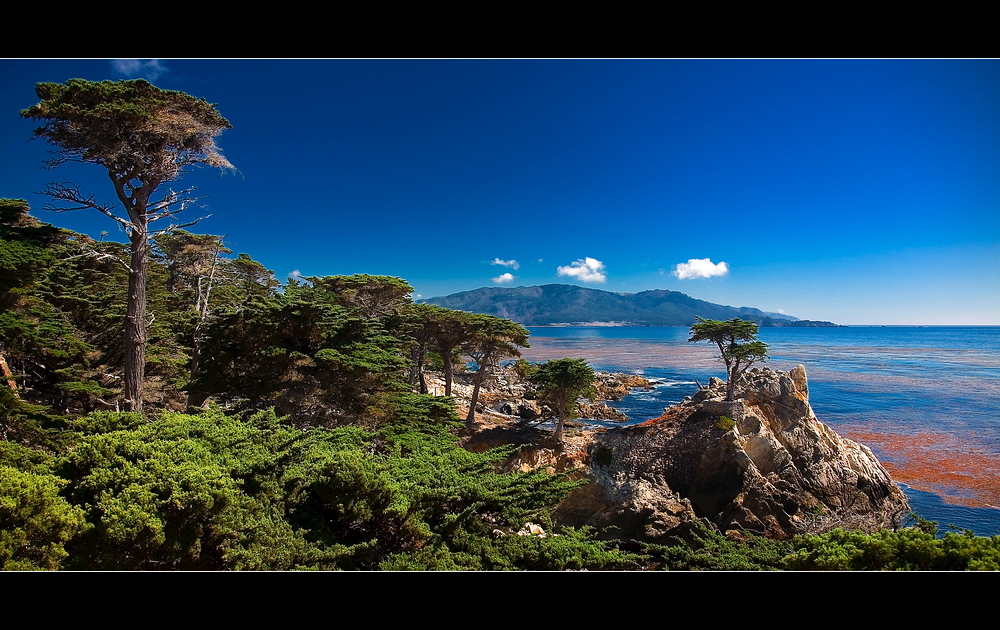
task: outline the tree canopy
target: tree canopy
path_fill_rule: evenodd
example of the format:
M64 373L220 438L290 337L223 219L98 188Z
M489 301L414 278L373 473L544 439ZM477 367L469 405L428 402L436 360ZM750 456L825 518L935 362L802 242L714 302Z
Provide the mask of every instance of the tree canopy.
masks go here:
M539 363L531 375L531 382L538 390L540 399L555 407L558 417L558 422L555 434L556 441L562 443L565 422L570 418L572 407L578 398L592 395L595 375L593 370L584 359L563 358Z
M215 105L182 92L159 89L144 79L94 82L81 79L70 79L64 84L48 82L36 84L36 95L41 99L39 103L20 112L22 117L44 121L34 132L35 137L44 138L61 149L55 164L71 160L99 164L125 182L136 179L153 186L176 179L187 165L202 164L223 168L233 168L217 147L215 139L222 131L233 127L217 110Z
M716 344L719 349L721 357L726 366L728 380L726 400L733 400L736 385L740 377L755 361L767 359L767 344L756 340L759 329L756 323L736 318L725 321L709 320L699 317L698 322L691 326L689 342L710 341Z
M365 318L379 318L410 302L410 295L414 290L406 281L396 277L364 274L357 274L348 276L330 276L305 278L318 287L331 292L336 295L339 303L343 306L357 309Z

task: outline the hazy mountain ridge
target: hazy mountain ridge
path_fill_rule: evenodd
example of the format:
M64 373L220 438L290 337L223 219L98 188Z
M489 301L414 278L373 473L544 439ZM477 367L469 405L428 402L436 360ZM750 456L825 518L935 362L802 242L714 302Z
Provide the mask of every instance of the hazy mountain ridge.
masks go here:
M629 325L650 326L689 326L696 321L696 316L721 320L740 318L751 320L765 326L835 326L829 322L813 322L749 307L730 307L697 299L680 292L657 289L634 293L618 293L566 284L549 284L538 286L509 288L487 287L424 300L424 302L453 309L488 314L511 319L524 325L545 325L590 322L621 322Z

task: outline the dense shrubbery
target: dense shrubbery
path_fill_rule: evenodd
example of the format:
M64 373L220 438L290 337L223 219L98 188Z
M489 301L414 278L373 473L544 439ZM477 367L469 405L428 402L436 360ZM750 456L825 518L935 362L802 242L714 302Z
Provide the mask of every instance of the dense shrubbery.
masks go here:
M688 542L678 541L673 545L647 545L647 551L667 569L684 570L1000 570L1000 536L980 537L969 531L960 534L950 532L937 538L936 524L919 518L916 526L893 531L883 530L871 534L836 529L821 535L805 535L782 541L752 535L740 540L731 540L719 533L703 529Z
M819 536L803 536L796 539L794 553L786 559L786 568L806 570L1000 570L1000 536L980 537L969 531L962 533L947 532L942 538L936 537L936 525L929 521L919 521L918 526L895 531L883 530L869 536L861 532L838 529Z
M634 564L635 557L607 549L581 531L543 538L511 536L529 520L545 521L548 509L579 483L543 473L498 474L493 465L506 451L475 454L457 447L449 429L455 426L454 410L447 402L420 395L405 395L400 402L399 420L374 431L358 427L297 429L267 411L242 420L213 409L195 415L166 413L158 420L137 425L137 414L95 413L78 421L74 447L64 454L30 460L23 447L10 444L2 454L0 562L7 568L138 569L425 569L429 568L512 569L604 568Z

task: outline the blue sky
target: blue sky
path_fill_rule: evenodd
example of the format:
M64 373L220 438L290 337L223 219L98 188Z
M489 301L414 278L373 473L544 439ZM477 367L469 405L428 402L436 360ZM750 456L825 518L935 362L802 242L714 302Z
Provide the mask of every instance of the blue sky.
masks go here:
M212 216L191 230L226 235L235 252L247 252L283 278L294 272L309 275L365 273L403 276L423 298L486 286L515 286L562 282L615 291L678 290L700 299L846 324L1000 324L1000 60L171 60L145 61L0 59L0 196L28 199L39 218L77 231L125 240L110 220L95 212L50 213L39 191L53 178L75 181L102 200L114 196L104 171L95 165L67 165L51 172L41 168L48 146L30 139L33 124L17 113L36 102L34 82L145 77L160 87L207 98L234 124L219 143L239 174L193 171L177 185L198 185Z

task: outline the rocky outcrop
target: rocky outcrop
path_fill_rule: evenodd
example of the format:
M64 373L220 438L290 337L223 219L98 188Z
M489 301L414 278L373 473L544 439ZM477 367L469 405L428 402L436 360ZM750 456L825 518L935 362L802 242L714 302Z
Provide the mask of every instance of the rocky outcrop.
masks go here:
M578 417L599 420L606 420L620 422L627 422L629 419L626 414L603 403L593 403L582 401L577 402L577 413Z
M555 416L555 412L536 400L533 393L518 372L517 366L512 364L495 370L483 383L477 405L477 413L501 421L505 418L532 421ZM614 401L621 400L635 388L652 389L652 385L648 379L638 375L620 373L596 372L594 383L595 395L592 402L581 398L577 403L575 417L624 422L630 420L625 414L599 401L609 400ZM467 374L457 374L454 380L452 391L458 403L467 405L472 393L471 376ZM444 379L440 375L429 373L425 377L429 392L438 395L444 392Z
M910 510L905 498L869 448L842 437L817 419L808 401L808 383L803 365L787 373L756 368L741 381L734 401L725 401L725 384L717 378L695 396L668 410L661 417L639 425L596 433L588 451L588 475L593 483L570 496L560 507L555 517L560 524L616 528L614 535L657 541L703 522L723 531L740 528L778 538L841 527L870 531L895 525Z
M608 400L617 401L623 398L636 388L648 390L653 388L649 380L639 375L620 373L611 373L599 371L595 373L595 381L594 385L596 393L595 400Z

